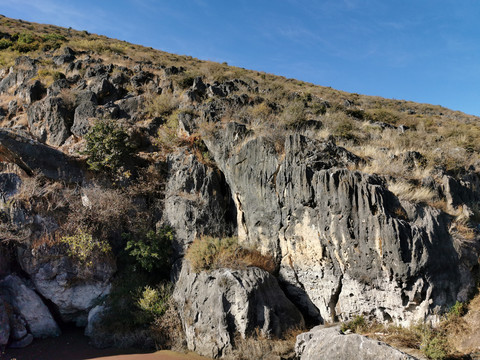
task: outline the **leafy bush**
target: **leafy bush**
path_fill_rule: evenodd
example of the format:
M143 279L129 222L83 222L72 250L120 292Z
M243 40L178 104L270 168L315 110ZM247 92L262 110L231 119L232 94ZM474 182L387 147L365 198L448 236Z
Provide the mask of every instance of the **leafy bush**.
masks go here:
M65 35L64 37L63 35L56 33L49 33L51 34L46 34L42 36L42 40L45 41L66 41Z
M80 229L76 234L69 236L65 236L60 239L60 242L67 245L67 253L69 257L73 258L83 264L89 266L94 265L94 261L100 256L108 254L111 252L111 248L107 241L92 238L92 235Z
M42 36L41 39L43 43L43 50L48 51L46 50L54 49L58 49L66 40L65 36L62 35L57 33L50 33Z
M6 49L12 46L13 44L14 43L10 40L5 38L1 38L3 39L0 39L0 50Z
M129 136L122 127L112 121L99 121L92 127L85 137L86 141L86 147L83 153L89 156L87 162L90 169L96 171L104 171L117 175L122 172L123 166L133 152L133 148L129 140Z
M174 237L173 229L165 225L156 232L152 230L149 231L144 235L134 239L132 234L124 234L124 238L128 240L125 248L131 256L135 258L139 265L145 270L149 272L156 270L161 270L169 267L172 248L172 244Z
M13 45L14 49L20 52L27 52L34 51L38 49L38 42L35 36L31 33L25 32L21 32L23 33L16 34L14 35L14 39L16 39L16 43Z
M448 339L446 337L443 333L426 327L422 335L423 335L423 339L420 348L425 355L430 359L435 360L441 360L446 358L449 353Z
M152 321L160 317L168 310L169 304L169 299L173 291L173 283L163 283L154 288L149 286L145 286L137 302L137 306L142 310L146 317Z
M454 317L460 317L464 315L467 311L467 306L466 304L462 302L456 301L456 302L450 309L448 313L448 316L449 318Z
M221 238L209 237L203 237L194 241L190 246L187 252L186 257L192 266L193 270L197 272L204 270L212 270L225 267L227 268L240 269L253 266L258 267L272 273L275 269L275 264L271 256L263 255L257 250L245 248L239 245L236 237Z

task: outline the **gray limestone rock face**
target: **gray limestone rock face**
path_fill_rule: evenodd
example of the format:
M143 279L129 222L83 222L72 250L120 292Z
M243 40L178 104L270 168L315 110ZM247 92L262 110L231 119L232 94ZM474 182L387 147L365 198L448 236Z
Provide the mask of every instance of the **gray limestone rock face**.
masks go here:
M16 86L21 86L31 79L37 75L37 61L26 56L20 56L15 60L15 64L9 70L8 75L3 78L0 82L0 93L2 94L6 93L11 89Z
M96 302L109 294L111 287L111 280L116 269L114 262L108 258L100 258L91 265L81 264L64 254L62 250L54 246L50 248L46 247L41 247L35 250L18 249L18 260L23 269L30 277L39 293L55 305L63 321L68 322L74 322L79 326L86 326L88 313L94 307Z
M308 332L298 335L295 347L296 354L300 360L315 360L320 359L343 360L375 360L379 359L386 360L414 360L417 359L396 349L382 342L375 340L356 334L343 335L338 327L324 328L319 325Z
M361 162L359 158L330 142L312 140L298 134L286 136L282 153L278 153L269 138L255 137L242 124L230 123L216 137L205 141L229 186L236 206L239 241L273 255L277 259L280 279L292 300L307 314L318 321L346 320L361 313L381 321L391 321L405 325L420 320L437 320L436 314L447 309L457 301L465 301L475 286L472 274L476 266L471 259L478 258L479 244L457 241L448 233L450 219L438 209L399 201L386 187L383 178L347 170L348 166Z
M12 306L15 312L21 315L25 320L32 335L37 338L41 338L53 336L57 336L61 333L57 324L53 318L47 307L36 293L25 285L21 279L15 275L9 275L0 282L0 293Z
M63 101L60 97L50 97L50 96L31 105L28 109L27 113L29 126L31 133L37 137L40 141L49 144L47 145L59 146L67 139L70 134L70 130L73 120L73 115L67 108Z
M224 357L231 349L235 336L239 335L243 337L251 335L258 329L265 335L281 336L287 329L303 326L303 317L296 307L289 301L280 288L275 278L265 271L257 268L249 268L242 270L221 269L210 272L192 273L188 265L184 265L173 295L178 307L180 316L184 327L188 348L202 355L215 358Z
M82 102L75 108L73 125L70 130L75 135L80 137L85 136L88 132L90 128L90 119L96 117L96 104L92 102Z
M168 168L168 179L165 189L164 220L175 230L175 259L181 258L189 244L196 238L205 234L213 236L232 236L236 226L233 201L230 196L230 190L221 173L213 168L201 163L195 155L186 153L182 150L169 156L167 160Z
M0 298L0 347L5 346L8 342L10 335L10 331L9 316L8 316L5 304L2 298Z

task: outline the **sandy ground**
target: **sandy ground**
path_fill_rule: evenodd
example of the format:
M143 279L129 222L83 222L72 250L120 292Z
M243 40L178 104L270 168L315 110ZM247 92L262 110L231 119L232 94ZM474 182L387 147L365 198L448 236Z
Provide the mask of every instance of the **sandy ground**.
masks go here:
M85 360L89 359L104 360L203 360L208 359L194 354L185 354L168 351L161 351L153 353L142 353L135 349L98 349L88 344L88 338L83 335L83 330L79 329L69 329L64 331L60 337L44 339L37 339L29 346L23 349L7 349L4 354L0 354L0 360Z

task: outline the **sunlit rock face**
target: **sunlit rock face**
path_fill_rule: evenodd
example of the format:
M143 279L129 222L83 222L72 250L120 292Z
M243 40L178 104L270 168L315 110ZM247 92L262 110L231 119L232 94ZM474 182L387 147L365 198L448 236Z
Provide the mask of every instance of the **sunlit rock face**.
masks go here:
M362 160L331 142L311 140L299 134L287 136L280 153L267 138L251 137L244 125L229 123L221 140L207 142L232 191L237 210L238 235L242 242L254 245L266 253L274 254L279 264L279 274L288 294L305 313L319 321L346 320L357 314L370 315L380 321L393 321L400 324L429 319L436 322L436 313L449 307L457 301L464 301L475 285L471 272L475 265L476 247L455 239L448 233L449 217L434 208L402 202L387 190L383 177L347 170Z

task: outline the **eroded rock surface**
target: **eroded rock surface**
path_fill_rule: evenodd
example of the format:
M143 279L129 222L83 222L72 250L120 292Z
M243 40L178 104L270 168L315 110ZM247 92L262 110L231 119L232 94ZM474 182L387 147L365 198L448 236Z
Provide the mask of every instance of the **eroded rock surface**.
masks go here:
M239 335L243 337L253 334L258 328L264 335L281 336L285 330L303 326L303 316L283 293L274 277L265 271L257 268L249 268L242 270L221 269L210 272L192 273L187 265L183 266L182 272L175 288L174 295L184 327L188 348L202 355L217 358L226 355L232 348L235 336Z
M29 175L32 175L34 171L38 171L47 177L54 180L62 180L81 183L84 178L84 171L80 163L66 155L60 151L33 140L25 135L10 131L0 129L0 161L7 162L15 164Z
M345 168L362 161L333 143L311 140L299 134L287 136L282 154L278 154L269 138L252 137L243 125L231 123L226 126L222 140L206 141L229 185L237 208L238 234L241 242L254 245L266 253L274 254L280 266L280 277L293 300L310 316L319 320L346 320L359 313L370 315L382 321L392 320L403 324L427 318L459 301L465 301L475 285L471 273L476 265L471 259L478 258L478 246L455 241L448 233L449 218L436 209L401 202L387 190L383 178L351 171Z
M169 156L167 160L168 168L168 179L165 190L164 221L175 229L175 258L181 258L189 244L196 238L206 234L213 236L231 236L236 228L235 209L228 186L223 176L219 171L200 162L195 155L181 151Z

